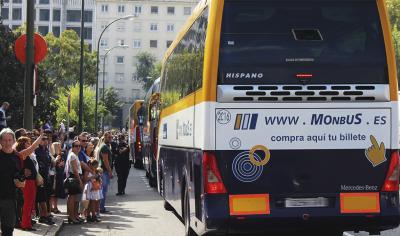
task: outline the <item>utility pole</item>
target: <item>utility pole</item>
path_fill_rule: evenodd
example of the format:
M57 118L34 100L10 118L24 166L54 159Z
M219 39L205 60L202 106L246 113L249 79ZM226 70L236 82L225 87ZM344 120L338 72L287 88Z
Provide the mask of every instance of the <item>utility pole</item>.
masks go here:
M25 129L32 130L33 128L33 89L34 63L34 7L35 1L29 0L27 3L27 26L26 33L27 31L26 52L26 66L25 70L24 93L24 107L23 126Z
M80 72L79 101L79 117L78 128L79 132L83 132L83 84L84 80L83 76L84 64L84 9L85 3L84 5L84 0L80 0L82 1L81 14L81 23L80 36L81 40L80 61Z

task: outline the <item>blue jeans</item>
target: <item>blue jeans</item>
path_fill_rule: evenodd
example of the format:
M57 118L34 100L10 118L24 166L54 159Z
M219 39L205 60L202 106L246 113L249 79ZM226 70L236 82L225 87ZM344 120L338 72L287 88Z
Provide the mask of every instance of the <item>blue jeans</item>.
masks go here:
M105 209L106 196L108 191L108 187L110 182L109 173L107 172L103 172L102 183L102 187L103 199L100 200L100 211L104 211Z

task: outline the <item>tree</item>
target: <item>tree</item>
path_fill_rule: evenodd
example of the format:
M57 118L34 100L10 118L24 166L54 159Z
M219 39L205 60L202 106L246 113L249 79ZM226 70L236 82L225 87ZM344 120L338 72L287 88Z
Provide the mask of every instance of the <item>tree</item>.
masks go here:
M22 127L23 123L24 95L24 67L16 58L14 52L14 47L15 41L17 37L8 27L3 25L0 22L0 76L1 80L0 93L0 104L5 101L7 101L11 103L10 109L6 114L12 116L11 120L7 122L8 126L14 129Z
M55 85L59 87L64 87L73 85L79 81L80 67L80 40L76 32L72 30L67 30L61 33L59 38L55 37L51 32L45 38L48 45L48 54L46 58L40 66L40 69L46 71L46 75L49 79L54 80ZM84 50L84 83L88 85L94 85L96 81L96 53L89 50L89 46L85 43Z
M150 74L154 67L154 63L156 62L156 58L151 54L147 52L140 52L142 53L138 53L136 57L137 58L136 69L137 75L139 79L143 81L146 86L148 78L150 75Z
M57 123L60 123L63 119L67 120L68 116L68 94L72 95L71 96L71 109L69 115L70 122L70 126L75 126L78 124L79 100L79 85L78 83L73 86L69 88L59 88L57 92L57 97L54 101L54 105L57 109L56 116ZM84 109L83 118L83 130L90 131L94 131L95 100L95 92L90 86L84 85L84 104L83 111ZM100 113L104 113L105 111L103 104L99 104L99 109Z
M53 122L55 122L56 107L54 101L58 99L57 88L64 88L73 86L78 82L80 71L80 40L76 32L72 30L65 30L58 39L51 33L45 36L48 48L48 53L44 61L39 64L37 69L38 75L38 89L37 106L34 110L34 123L43 123L49 115ZM87 85L94 85L96 80L96 53L89 50L89 46L85 43L84 48L84 83ZM15 30L14 33L16 37L24 33L26 28L24 24L22 26ZM21 89L23 90L23 85Z
M112 87L107 89L106 90L104 95L105 97L105 102L102 101L102 104L105 108L104 112L101 114L103 114L105 118L105 122L109 124L112 124L116 117L116 113L117 115L124 104L118 100L118 94L116 90Z
M398 76L396 77L400 78L400 34L398 30L400 27L400 0L386 0L387 7L389 12L389 17L391 22L392 28L392 34L393 38L396 57L397 70Z
M144 82L143 89L146 91L151 87L155 80L161 76L162 65L161 63L157 63L150 72L145 83Z

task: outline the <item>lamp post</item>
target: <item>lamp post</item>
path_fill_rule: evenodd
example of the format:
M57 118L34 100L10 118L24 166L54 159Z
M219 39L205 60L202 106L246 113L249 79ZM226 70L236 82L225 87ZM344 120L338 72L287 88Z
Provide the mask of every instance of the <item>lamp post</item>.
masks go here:
M96 74L96 94L95 113L95 132L97 131L98 123L98 92L99 74L99 53L100 41L104 33L109 26L116 22L120 20L126 20L135 18L138 15L128 15L114 20L107 25L103 30L100 35L97 44L97 52L96 69L97 67Z
M105 61L108 53L110 53L113 49L118 48L128 48L128 45L118 45L109 49L105 49L106 52L103 59L103 87L103 91L102 96L103 104L105 104ZM104 135L104 116L103 114L102 125L102 132ZM96 100L96 104L97 106L97 102Z

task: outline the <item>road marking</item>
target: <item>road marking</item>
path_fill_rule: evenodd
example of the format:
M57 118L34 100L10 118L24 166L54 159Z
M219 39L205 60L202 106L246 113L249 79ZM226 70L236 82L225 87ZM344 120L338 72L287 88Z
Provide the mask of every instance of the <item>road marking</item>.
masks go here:
M355 236L349 233L345 232L344 231L343 236Z

